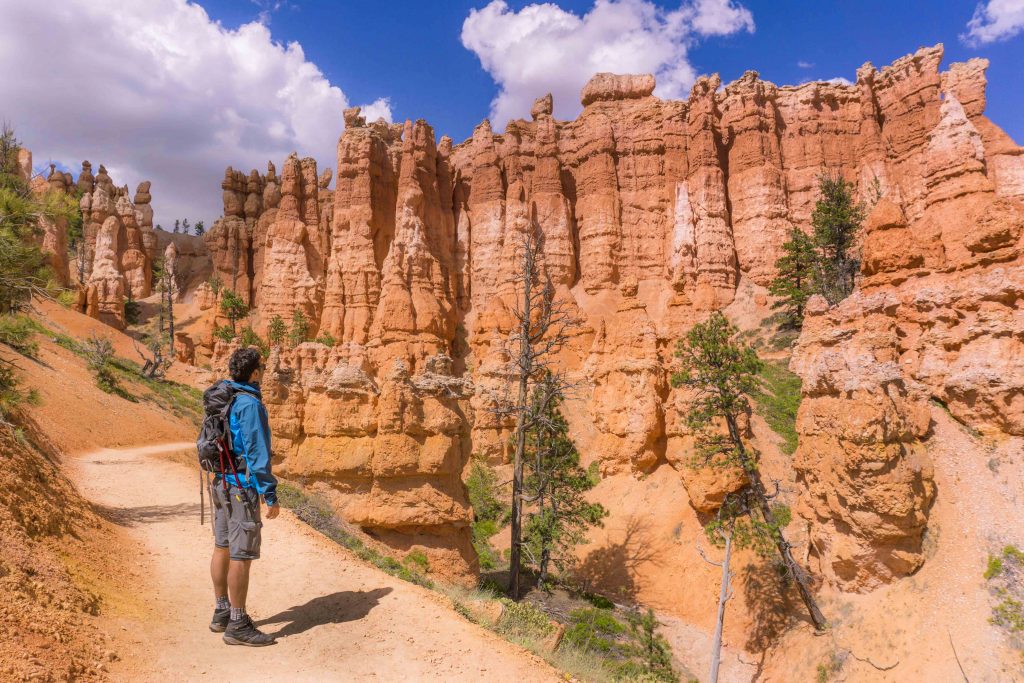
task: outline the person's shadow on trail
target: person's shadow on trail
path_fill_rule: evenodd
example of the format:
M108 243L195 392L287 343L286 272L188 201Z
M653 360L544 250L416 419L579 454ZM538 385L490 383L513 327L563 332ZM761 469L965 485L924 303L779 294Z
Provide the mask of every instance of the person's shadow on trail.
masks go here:
M382 597L392 592L392 588L384 587L368 591L339 591L330 595L317 597L302 605L294 606L273 616L258 621L256 625L261 626L289 622L271 635L281 638L299 634L318 626L357 620L366 616L378 603Z

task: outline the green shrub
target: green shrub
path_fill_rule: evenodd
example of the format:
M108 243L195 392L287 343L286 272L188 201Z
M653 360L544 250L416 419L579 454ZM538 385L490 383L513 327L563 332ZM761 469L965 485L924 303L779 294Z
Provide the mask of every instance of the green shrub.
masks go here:
M56 297L57 302L62 306L66 308L70 308L77 304L78 298L77 291L66 289L59 292Z
M212 334L215 339L218 339L229 343L235 339L236 335L229 326L215 326Z
M403 560L403 563L411 568L419 571L423 573L428 573L430 570L429 559L423 551L417 550L407 554Z
M124 305L124 314L125 320L128 325L136 325L140 322L141 314L141 305L129 295Z
M478 556L481 569L490 571L501 566L501 559L490 543L490 539L504 527L510 514L510 506L505 504L499 497L499 484L496 474L481 458L475 458L471 465L469 474L465 482L470 503L473 509L474 519L471 525L472 541Z
M268 355L269 349L267 342L262 339L251 327L246 327L241 332L239 336L239 343L244 347L254 347L258 349L264 357Z
M336 346L336 341L334 337L327 332L323 332L317 337L315 341L326 346L331 347Z
M989 555L986 571L984 573L984 577L986 580L990 580L1001 574L1003 570L1003 562L1001 557Z
M6 345L23 355L31 357L36 355L38 351L38 344L34 339L35 334L41 327L27 316L5 314L0 316L0 344Z
M584 651L595 651L603 653L613 653L619 648L618 640L626 631L626 627L616 619L610 610L593 608L575 610L569 614L569 624L564 635L564 642L574 645Z
M498 632L507 635L540 640L552 633L554 628L549 618L543 611L533 604L528 602L515 602L506 598L499 598L503 606L503 611L497 625Z
M601 595L590 593L584 593L582 597L595 607L602 609L609 610L614 608L614 603L607 598Z
M1010 596L1008 591L1000 589L996 592L1003 598L993 609L993 614L991 621L993 624L1007 628L1011 632L1016 633L1024 631L1024 603Z
M999 555L989 556L984 576L989 585L989 589L995 600L990 619L990 623L1003 629L1015 636L1011 641L1016 648L1020 649L1022 644L1018 634L1024 633L1024 553L1013 545L1006 545Z
M120 387L113 362L114 354L112 343L108 338L93 335L82 347L89 369L93 373L97 386L106 393L118 393Z
M757 413L763 417L768 424L783 440L781 448L785 454L791 455L798 447L798 435L796 429L796 419L801 400L801 380L799 376L789 371L781 362L764 362L759 376L761 386L754 395Z
M37 405L39 401L39 394L34 390L24 391L15 375L13 366L0 358L0 421L4 421L21 404Z

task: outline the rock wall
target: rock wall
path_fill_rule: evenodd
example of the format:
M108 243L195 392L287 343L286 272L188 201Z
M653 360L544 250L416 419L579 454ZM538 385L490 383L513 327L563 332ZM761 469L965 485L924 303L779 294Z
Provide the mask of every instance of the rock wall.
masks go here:
M157 246L157 237L153 228L153 211L151 205L151 183L146 181L139 184L132 199L127 185L116 187L102 164L94 177L90 162L84 161L77 183L83 220L83 250L81 271L83 275L78 304L79 310L119 329L124 328L124 303L130 295L135 300L147 297L152 293L152 272Z
M1018 209L1024 190L1023 151L984 116L984 59L954 65L942 73L941 46L922 50L880 70L865 64L851 86L821 82L781 88L750 72L722 89L718 76L699 78L686 101L659 100L651 77L599 74L583 89L583 111L575 121L554 120L550 95L534 103L531 121L513 120L500 135L485 120L462 145L435 136L426 122L366 124L357 109L346 111L334 195L330 198L312 160L289 159L281 176L229 172L225 179L225 217L206 237L216 271L252 302L257 326L301 308L334 344L307 344L272 359L273 415L283 471L301 474L336 493L350 518L404 548L415 542L467 571L464 493L456 475L472 452L500 461L507 457L507 426L488 412L507 362L501 343L511 326L518 236L533 225L542 232L545 275L582 322L559 361L584 387L566 409L578 447L606 473L647 473L664 464L684 469L691 441L680 427L680 403L668 387L672 344L693 324L744 295L767 313L765 289L790 227L808 229L819 173L825 169L854 181L863 200L877 203L865 241L862 291L833 311L814 304L794 363L808 386L799 424L804 441L796 461L807 489L805 511L826 577L863 589L914 570L933 492L924 447L929 425L919 406L931 394L964 419L1005 431L1019 430L1020 379L996 371L999 357L1019 364ZM717 493L704 479L683 477L693 500L714 503ZM464 382L441 399L427 390L438 376ZM921 292L932 276L947 284Z
M1024 161L1020 154L994 155L989 150L1009 149L982 115L984 94L964 76L980 77L983 67L976 60L944 74L943 100L930 103L936 123L917 140L925 190L916 218L912 208L884 198L875 205L865 225L860 286L853 295L830 310L823 300L812 301L792 365L803 376L805 397L798 420L800 443L794 462L806 487L802 514L812 522L811 551L823 575L847 589L866 590L917 569L923 561L922 544L930 504L936 493L926 443L931 431L928 400L940 403L959 421L983 432L1024 435L1024 318L1019 307L1024 295L1024 199L1009 168Z
M67 220L64 216L53 217L39 216L38 225L41 235L41 248L58 284L63 287L68 286L70 279L69 274ZM45 179L40 175L32 179L32 153L22 148L19 152L19 171L25 181L29 182L32 192L36 194L52 193L69 194L73 192L74 182L71 174L56 170L55 165L51 163L49 173Z

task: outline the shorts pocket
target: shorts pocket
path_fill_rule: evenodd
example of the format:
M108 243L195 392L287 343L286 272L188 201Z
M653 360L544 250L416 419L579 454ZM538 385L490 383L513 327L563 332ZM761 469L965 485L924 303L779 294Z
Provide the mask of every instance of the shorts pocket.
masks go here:
M262 521L239 520L230 545L232 556L237 559L255 559L259 557Z

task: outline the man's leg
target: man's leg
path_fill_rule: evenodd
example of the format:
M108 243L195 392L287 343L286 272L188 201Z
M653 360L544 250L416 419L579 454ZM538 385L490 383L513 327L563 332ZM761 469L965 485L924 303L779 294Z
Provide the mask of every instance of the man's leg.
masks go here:
M228 547L219 547L215 546L211 562L210 570L215 596L217 600L228 595L228 583L230 555Z
M246 612L246 603L252 559L259 559L260 541L259 501L254 491L233 488L231 490L231 515L229 539L230 560L228 568L227 583L230 602L230 620L223 639L225 643L232 645L261 646L273 644L274 638L258 630Z
M230 614L230 606L228 602L228 578L230 553L229 546L229 511L227 500L221 487L211 488L210 493L215 508L213 521L214 531L214 548L210 565L210 573L213 586L215 601L214 613L210 625L210 630L214 632L224 632L228 625Z
M244 613L245 611L250 569L251 565L251 560L230 560L229 567L227 573L227 588L230 604L233 609L240 610Z

